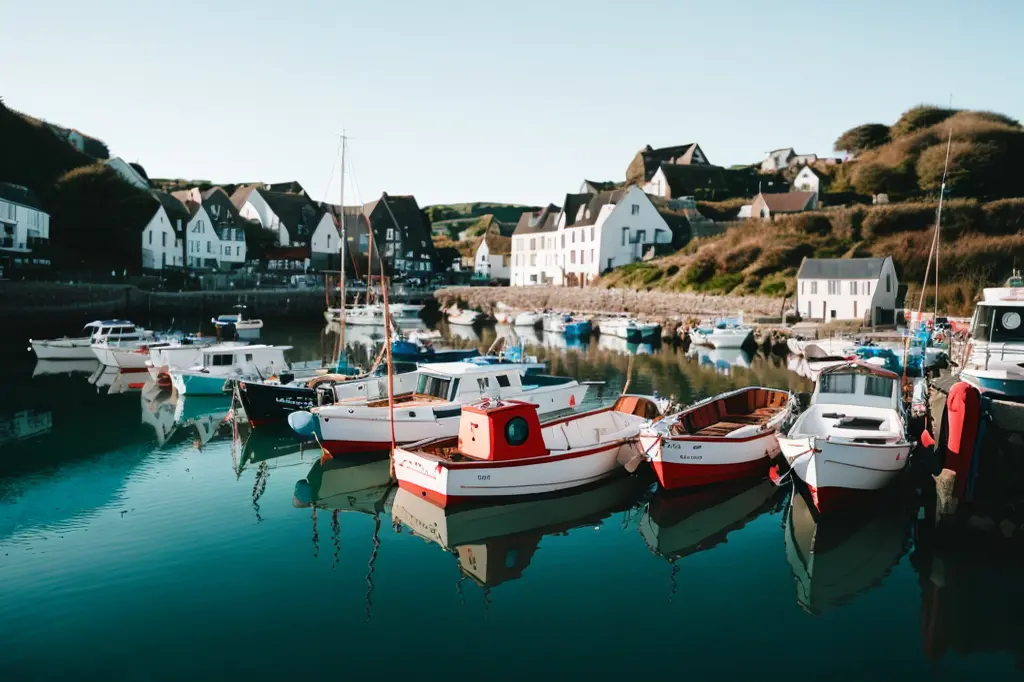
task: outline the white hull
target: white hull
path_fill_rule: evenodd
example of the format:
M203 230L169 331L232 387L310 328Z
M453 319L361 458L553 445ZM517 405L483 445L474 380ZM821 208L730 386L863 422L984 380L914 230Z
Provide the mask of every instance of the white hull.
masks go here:
M519 327L535 327L542 321L542 314L535 312L523 312L516 316L514 320L514 326Z
M31 348L39 360L87 360L96 359L91 347L91 341L90 337L48 340L30 340Z
M732 328L730 329L715 329L707 333L702 333L695 330L690 331L689 336L691 343L722 349L740 349L752 339L753 330L749 328Z
M450 324L457 325L471 326L477 322L480 317L480 313L473 311L463 311L454 315L449 315L448 320Z
M148 351L144 351L140 348L121 348L104 345L93 345L92 349L96 358L104 365L121 369L144 369L150 356Z

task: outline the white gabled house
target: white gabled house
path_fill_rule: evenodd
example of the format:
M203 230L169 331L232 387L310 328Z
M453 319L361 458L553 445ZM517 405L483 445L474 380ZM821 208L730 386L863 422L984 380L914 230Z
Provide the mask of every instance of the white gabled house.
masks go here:
M169 268L182 268L184 255L183 241L184 229L190 217L187 209L177 198L163 192L154 191L150 193L159 201L158 208L142 232L142 269L147 270L161 270Z
M338 270L338 264L340 256L340 236L337 222L330 211L324 211L321 216L313 232L311 240L311 268L315 270Z
M512 242L511 238L502 236L496 226L491 226L481 240L474 256L474 271L478 276L507 283L511 278L511 254Z
M804 259L797 276L797 310L805 319L836 320L861 320L869 324L894 324L898 298L899 283L892 257L880 258Z
M819 195L821 188L821 175L810 166L806 164L799 172L794 179L792 186L795 191L812 192Z
M672 244L673 231L651 200L639 187L632 187L596 193L569 194L552 225L549 215L525 214L513 235L511 280L513 285L550 284L572 286L586 285L608 270L641 260L655 244Z
M33 254L37 247L44 247L49 244L50 236L49 229L51 216L43 210L42 205L32 191L25 187L0 181L0 269L6 277L10 275L10 270L23 266L50 266L49 259L43 254Z

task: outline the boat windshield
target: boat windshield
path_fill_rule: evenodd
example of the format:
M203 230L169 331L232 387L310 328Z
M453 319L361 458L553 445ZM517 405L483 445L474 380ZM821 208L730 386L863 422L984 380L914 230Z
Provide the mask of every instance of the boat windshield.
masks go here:
M447 399L451 380L447 378L443 378L423 373L419 376L418 380L416 393L423 395L427 395L443 399Z
M1013 306L979 306L972 327L972 339L979 341L992 341L996 343L1024 343L1024 308Z

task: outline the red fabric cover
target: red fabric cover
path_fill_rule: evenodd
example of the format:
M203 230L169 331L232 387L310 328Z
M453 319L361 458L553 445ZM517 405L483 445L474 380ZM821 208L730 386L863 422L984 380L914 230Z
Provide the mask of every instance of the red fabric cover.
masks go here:
M974 386L961 381L952 387L947 398L947 406L948 434L945 457L945 467L954 471L956 475L954 494L958 500L963 501L966 490L981 417L980 391Z

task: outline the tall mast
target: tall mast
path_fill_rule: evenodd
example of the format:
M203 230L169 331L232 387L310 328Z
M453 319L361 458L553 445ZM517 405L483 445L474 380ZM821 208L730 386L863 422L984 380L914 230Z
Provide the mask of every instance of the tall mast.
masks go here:
M346 245L347 238L346 233L344 205L345 175L345 155L347 138L344 129L341 136L341 161L339 211L340 237L339 258L340 286L340 341L339 362L345 351L346 310L347 305L345 267Z

